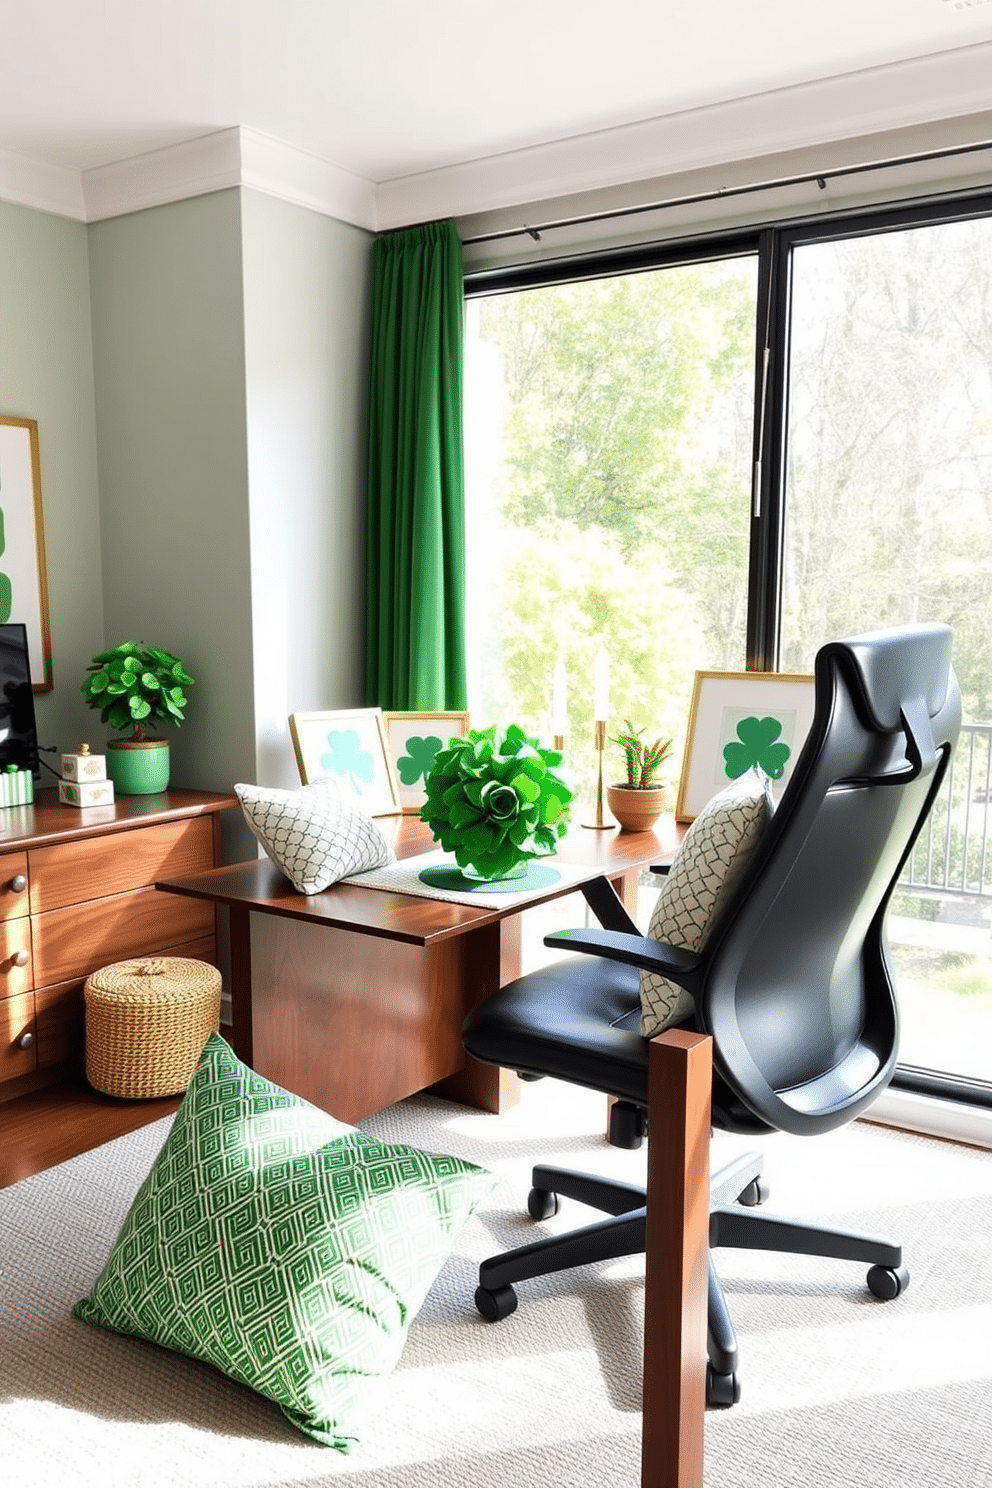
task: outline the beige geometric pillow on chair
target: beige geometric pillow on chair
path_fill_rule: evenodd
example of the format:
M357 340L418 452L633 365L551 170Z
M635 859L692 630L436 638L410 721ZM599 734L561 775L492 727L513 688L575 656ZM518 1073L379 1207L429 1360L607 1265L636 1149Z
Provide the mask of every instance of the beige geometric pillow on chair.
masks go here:
M718 911L740 880L773 810L767 779L753 769L730 784L709 801L690 826L660 892L649 924L648 937L691 951L701 950ZM650 1038L670 1025L691 1017L695 1006L691 995L675 983L654 972L641 971L641 1035Z

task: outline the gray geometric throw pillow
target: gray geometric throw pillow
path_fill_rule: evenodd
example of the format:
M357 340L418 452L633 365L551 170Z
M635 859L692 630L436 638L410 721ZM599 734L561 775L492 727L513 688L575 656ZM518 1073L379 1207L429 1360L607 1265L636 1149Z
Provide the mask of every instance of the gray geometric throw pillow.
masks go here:
M297 891L310 896L351 874L363 872L395 861L395 853L374 820L343 796L336 782L326 777L293 791L242 784L234 785L247 823L269 857L285 873Z
M648 935L655 940L692 951L702 949L715 917L737 885L772 814L772 802L767 780L752 769L721 791L705 805L688 830L660 892L649 925ZM648 1038L691 1016L695 1007L691 995L674 982L654 972L641 971L641 1034Z

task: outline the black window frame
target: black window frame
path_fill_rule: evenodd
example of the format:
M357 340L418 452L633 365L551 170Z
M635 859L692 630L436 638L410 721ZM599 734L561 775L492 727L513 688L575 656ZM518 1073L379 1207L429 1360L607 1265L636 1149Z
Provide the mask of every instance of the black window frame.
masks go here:
M746 649L748 671L780 671L783 573L787 498L788 406L793 253L797 247L992 216L992 186L839 211L623 247L577 253L465 272L466 299L735 257L756 256L758 273L755 328L754 407ZM992 1109L992 1082L898 1065L892 1087Z
M477 298L728 258L755 256L758 273L755 334L753 443L746 641L747 670L780 671L783 573L787 498L788 402L793 251L796 247L960 220L992 217L992 187L867 208L859 208L624 247L589 251L465 272L465 299Z

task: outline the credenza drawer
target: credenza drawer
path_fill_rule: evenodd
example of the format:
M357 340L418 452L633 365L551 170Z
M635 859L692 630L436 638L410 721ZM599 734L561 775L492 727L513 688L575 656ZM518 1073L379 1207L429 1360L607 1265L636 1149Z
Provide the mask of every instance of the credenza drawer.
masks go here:
M0 854L0 921L28 915L30 907L27 852Z
M36 1067L36 1043L33 993L3 999L0 1003L0 1081L32 1073Z
M152 954L171 955L170 947L215 933L214 910L211 904L147 888L90 902L83 916L72 906L35 916L32 922L34 981L35 988L82 976L114 962Z
M30 850L30 909L34 916L86 901L116 895L151 884L159 878L188 875L209 869L213 864L213 828L210 819L201 817L73 841Z
M0 999L29 992L33 984L30 919L24 918L0 921Z

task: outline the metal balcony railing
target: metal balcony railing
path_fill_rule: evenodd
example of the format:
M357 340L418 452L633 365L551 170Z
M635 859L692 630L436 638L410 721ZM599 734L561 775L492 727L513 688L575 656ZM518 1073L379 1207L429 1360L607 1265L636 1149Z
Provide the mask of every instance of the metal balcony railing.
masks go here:
M992 896L992 724L963 724L959 741L940 792L900 881L900 888L946 895Z

